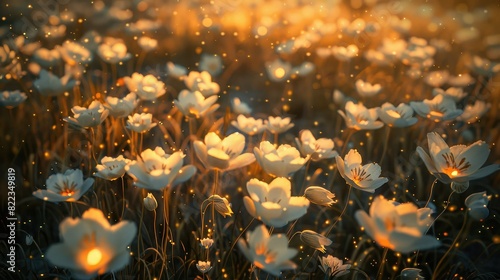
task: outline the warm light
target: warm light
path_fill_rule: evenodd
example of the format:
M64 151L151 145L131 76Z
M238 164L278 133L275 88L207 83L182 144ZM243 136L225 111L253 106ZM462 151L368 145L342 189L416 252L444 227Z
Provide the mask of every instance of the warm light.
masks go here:
M88 265L93 266L98 264L102 259L102 255L101 251L97 248L93 248L95 249L90 250L87 255L87 261Z
M274 71L274 74L277 79L278 78L283 78L285 75L285 69L281 67L280 67L278 68Z
M451 177L452 176L454 177L458 175L458 171L457 170L453 170L451 173Z
M390 116L394 118L401 118L401 115L397 112L393 110L387 110L386 113Z

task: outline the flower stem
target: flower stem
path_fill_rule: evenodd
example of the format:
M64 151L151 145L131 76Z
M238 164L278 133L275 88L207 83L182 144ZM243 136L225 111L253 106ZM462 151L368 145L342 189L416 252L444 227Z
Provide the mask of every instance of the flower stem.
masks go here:
M380 266L377 273L377 279L382 279L384 268L386 261L386 257L388 252L388 248L385 248L383 252Z
M385 131L385 137L383 149L382 154L382 156L380 160L379 165L382 166L382 164L386 156L388 146L389 138L391 130L391 127L387 125Z

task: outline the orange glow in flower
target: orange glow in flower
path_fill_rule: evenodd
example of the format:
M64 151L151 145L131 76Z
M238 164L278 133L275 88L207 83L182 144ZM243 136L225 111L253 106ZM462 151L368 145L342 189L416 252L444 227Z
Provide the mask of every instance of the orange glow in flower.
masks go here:
M97 248L93 248L95 249L90 250L87 255L87 261L88 265L93 266L97 265L101 261L103 257L102 252Z

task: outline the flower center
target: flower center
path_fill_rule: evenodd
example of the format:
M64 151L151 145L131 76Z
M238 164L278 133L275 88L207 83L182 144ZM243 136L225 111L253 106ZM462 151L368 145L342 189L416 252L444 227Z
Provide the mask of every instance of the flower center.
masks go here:
M351 168L351 173L353 181L356 183L358 183L369 178L371 175L372 174L368 174L362 167L359 166L352 169Z
M69 182L66 180L64 180L62 186L58 184L55 185L55 188L59 190L59 194L62 196L71 196L75 194L75 190L77 186L78 185L74 182Z
M102 259L102 253L98 248L94 248L87 253L87 264L91 266L94 266L98 264Z
M446 164L446 169L445 167L443 171L449 176L452 177L456 177L467 170L470 166L470 163L465 159L467 158L463 158L457 163L455 158L453 154L451 153L444 153L442 155L445 160Z
M390 116L394 118L401 118L401 116L397 111L393 110L387 110L386 113Z

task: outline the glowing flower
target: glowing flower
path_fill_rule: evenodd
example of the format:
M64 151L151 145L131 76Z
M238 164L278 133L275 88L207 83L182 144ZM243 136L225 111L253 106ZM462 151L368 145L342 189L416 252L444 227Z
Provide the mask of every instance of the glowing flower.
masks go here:
M93 175L104 179L112 181L117 179L121 177L125 174L125 166L131 161L128 159L126 159L121 155L115 158L106 156L101 159L101 164L96 165L97 172Z
M61 60L61 54L59 50L58 49L54 49L50 50L46 48L41 48L34 51L33 55L33 59L42 66L45 67L52 67L57 65Z
M34 196L41 199L54 202L68 201L70 202L79 200L84 193L87 192L94 182L94 178L88 178L83 181L83 174L81 170L77 169L70 169L63 173L53 174L47 178L46 182L47 190L38 190L32 193Z
M175 152L172 154L166 154L164 150L160 147L156 147L155 150L147 149L141 153L137 160L131 161L125 168L126 172L132 177L136 186L142 188L153 190L162 190L166 187L169 187L184 182L193 176L196 171L195 167L191 165L182 166L185 155L180 151Z
M219 93L220 87L216 82L212 82L212 78L209 72L205 71L201 72L191 71L187 77L184 77L184 82L190 91L197 91L203 94L204 97L208 97L215 94Z
M144 76L138 73L133 73L131 77L124 77L125 84L130 91L136 93L139 98L143 100L147 100L151 101L155 100L166 93L165 84L157 79L157 78L150 74Z
M26 94L17 90L13 90L15 91L5 91L1 92L0 97L0 106L3 106L9 109L16 107L25 101L27 98Z
M316 139L313 135L311 131L306 129L299 132L300 142L297 138L296 141L297 145L300 151L304 154L310 156L312 161L318 161L324 159L333 158L339 154L334 150L334 143L332 139L322 138Z
M208 72L210 75L215 76L219 75L222 72L223 66L221 57L217 55L213 55L203 54L201 57L199 64L199 70Z
M367 109L362 103L356 104L351 101L348 101L345 106L345 113L339 109L338 112L344 119L348 128L352 128L358 130L371 130L381 128L383 125L383 123L377 120L378 117L376 108Z
M200 245L206 249L208 249L214 244L214 240L210 238L204 238L200 240Z
M137 113L132 116L128 116L128 118L126 127L129 129L134 131L138 133L143 133L148 131L152 128L156 126L158 124L152 122L152 114L148 113L144 113L138 114Z
M102 123L106 118L108 116L109 112L99 101L95 100L87 108L78 106L74 106L71 110L75 116L71 117L67 117L63 119L65 121L71 124L81 127L86 128L91 127L95 127Z
M414 109L417 114L423 117L425 117L436 122L453 120L459 116L463 113L463 110L457 109L456 104L452 99L441 94L437 94L432 100L425 99L421 102L410 102L410 106Z
M71 91L77 83L76 81L72 79L68 74L60 78L42 68L39 73L39 78L33 82L34 87L44 96L55 96L63 94L63 93Z
M109 272L116 272L120 270L129 263L130 255L128 247L136 235L137 229L133 222L123 221L111 226L100 209L91 208L83 213L82 218L66 218L59 226L60 234L62 242L50 246L46 253L47 259L54 265L72 270L72 277L83 279L90 279L102 274Z
M143 199L144 207L145 208L149 211L153 211L157 208L158 204L157 200L156 199L152 193L148 193L146 197Z
M386 124L390 126L399 127L406 127L414 125L418 120L417 118L413 117L414 111L411 106L403 103L400 104L396 107L390 103L386 102L378 109L378 115L381 120Z
M212 269L212 267L210 261L198 261L198 263L196 265L197 269L202 273L206 273Z
M244 196L244 203L247 210L253 217L260 220L268 226L281 227L285 226L290 221L295 220L306 214L309 202L305 197L300 196L291 196L291 184L289 180L285 178L280 177L273 180L270 184L260 181L257 179L252 179L247 182L247 189L249 196Z
M453 101L458 102L468 95L466 92L464 92L462 88L450 87L449 87L446 91L440 88L434 88L432 92L432 93L435 97L436 95L441 94L444 96L451 98Z
M292 66L289 62L285 62L279 59L277 59L269 63L268 61L266 64L266 69L268 76L269 79L274 82L281 82L287 80L290 76L292 68Z
M470 85L475 82L475 79L473 77L466 73L467 74L460 74L456 76L450 76L448 79L448 84L454 87L465 87Z
M157 48L158 44L158 42L157 40L146 36L143 36L138 39L138 43L140 47L141 47L143 51L148 52L153 50Z
M204 164L206 168L214 169L218 169L226 171L242 167L250 164L255 161L255 156L251 153L242 153L245 146L245 138L241 133L236 132L222 139L214 132L209 132L205 137L204 142L198 140L194 142L194 149L200 161Z
M58 49L66 63L73 66L77 64L87 64L91 62L93 57L91 51L82 45L74 41L67 40Z
M326 206L330 206L334 203L337 202L332 199L336 196L328 190L322 187L316 186L311 186L305 189L304 195L310 202L319 205Z
M214 205L214 209L225 218L227 216L232 216L233 212L230 205L229 201L225 198L218 195L212 195L206 199L202 204L201 208L202 208L204 212L208 206L208 205L212 204Z
M355 45L350 45L346 47L338 46L334 46L331 51L333 56L337 59L341 61L350 61L352 58L357 56L359 51L358 47Z
M219 104L213 104L217 101L218 97L217 95L213 95L207 98L204 97L201 92L197 91L192 92L188 90L183 90L178 94L178 99L173 101L176 107L182 112L184 116L198 118L205 115L215 111L219 106Z
M247 241L246 242L242 239L238 240L238 245L241 250L249 261L253 263L257 267L277 277L279 277L282 270L287 270L294 269L298 266L289 259L293 258L297 253L297 250L292 248L288 248L288 240L284 234L274 234L271 236L264 225L260 225L251 232L248 232L246 237Z
M486 142L480 140L468 146L462 145L457 145L449 147L443 139L438 133L432 132L427 134L430 157L421 147L417 147L417 152L424 162L429 172L442 182L446 184L451 183L451 188L458 193L464 192L469 186L469 181L481 178L487 176L500 169L500 164L495 164L480 168L486 161L490 151Z
M186 75L187 73L187 69L183 66L175 64L172 62L167 62L167 73L171 76L176 78L180 78Z
M233 108L234 113L238 114L249 115L252 111L251 107L249 106L245 103L241 102L242 101L238 98L235 98L231 100L232 110Z
M239 130L250 136L261 133L267 128L265 127L262 119L257 119L257 120L252 117L248 117L248 118L241 114L236 117L238 118L230 123L234 126Z
M334 279L338 277L342 276L348 273L351 266L350 264L343 264L343 261L337 258L330 255L329 255L325 257L318 257L320 261L320 263L319 268L327 275L328 275Z
M469 66L473 72L474 72L479 75L486 76L488 77L499 72L500 70L500 63L495 63L485 58L482 58L478 56L473 56L472 61L471 61Z
M120 63L129 59L132 57L130 53L127 52L127 46L121 40L113 38L107 37L101 45L99 45L97 52L101 59L112 64Z
M468 123L473 123L477 122L480 118L488 112L491 107L491 104L480 100L476 100L474 104L470 106L470 104L466 105L463 112L457 119L458 120Z
M388 179L383 177L379 177L381 173L381 167L376 163L371 163L362 165L362 157L355 149L351 149L345 157L344 160L339 156L336 157L337 167L340 174L346 181L346 183L355 188L372 193L378 188L387 182L388 182Z
M287 177L298 170L309 160L309 156L302 158L299 151L295 148L287 144L281 145L277 148L268 141L262 141L258 147L254 147L254 153L258 163L264 170L268 174L278 177Z
M355 83L356 89L358 93L361 97L371 97L376 95L380 92L382 88L380 84L372 84L364 81L360 79L357 79Z
M275 117L269 116L267 121L266 119L265 123L266 127L271 133L282 133L292 128L295 124L291 123L291 118L287 117L283 118L279 117Z
M419 273L422 271L421 269L413 268L406 268L401 271L401 280L425 280L425 278Z
M424 81L429 85L436 88L440 87L446 83L448 79L450 73L446 70L437 70L439 71L434 71L430 72L424 77Z
M481 221L482 220L486 218L489 214L488 203L492 196L490 195L488 196L485 191L482 192L474 193L468 196L465 201L465 204L468 209L468 214L475 220Z
M440 246L440 243L434 236L424 235L433 221L431 216L432 210L429 208L418 208L411 203L398 204L392 201L387 200L382 196L377 196L373 201L369 211L370 216L364 210L359 210L355 213L355 217L359 224L365 229L366 233L376 241L381 246L402 253L409 253L418 250L424 250Z
M109 111L111 116L118 118L122 118L130 115L137 105L138 104L137 95L133 92L128 94L123 98L112 97L110 96L106 97L106 102L105 106Z
M300 240L306 244L307 245L323 253L327 252L326 251L325 246L328 246L332 244L331 240L318 233L311 230L303 230L300 234Z

